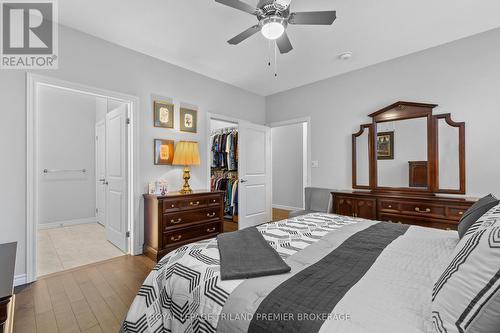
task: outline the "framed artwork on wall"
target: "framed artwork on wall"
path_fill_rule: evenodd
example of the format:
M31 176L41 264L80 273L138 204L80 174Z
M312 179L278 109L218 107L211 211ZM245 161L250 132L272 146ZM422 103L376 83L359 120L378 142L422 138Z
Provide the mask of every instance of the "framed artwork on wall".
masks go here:
M394 131L388 132L381 132L377 133L377 160L394 160Z
M170 103L166 102L160 101L155 100L153 104L154 104L154 126L164 128L174 128L174 105Z
M181 108L180 111L180 130L184 132L198 133L197 132L197 111L195 110L185 108Z
M154 165L172 165L174 154L174 141L172 140L154 139Z

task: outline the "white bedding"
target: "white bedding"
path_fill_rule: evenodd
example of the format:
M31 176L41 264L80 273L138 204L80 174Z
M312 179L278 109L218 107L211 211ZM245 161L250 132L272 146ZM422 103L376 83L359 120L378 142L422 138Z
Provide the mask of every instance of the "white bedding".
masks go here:
M319 332L372 333L383 332L426 333L431 332L430 313L432 286L458 241L458 233L412 226L405 234L391 243L377 259L370 269L336 306L333 312L339 314L346 313L350 316L349 320L327 320ZM219 321L219 316L229 297L245 280L220 281L219 257L216 240L212 239L185 246L167 255L147 277L128 313L122 329L123 332L216 332ZM265 238L285 260L321 239L328 234L357 223L369 223L366 220L329 214L311 214L306 216L263 225L258 227ZM217 331L231 332L242 331L235 328ZM240 303L248 301L243 298Z
M350 313L351 320L347 321L331 320L322 325L321 333L333 332L358 333L426 333L433 332L431 324L431 296L433 286L443 268L449 261L450 256L458 242L458 234L454 232L418 227L411 227L405 234L396 240L384 250L370 270L366 274L346 295L335 308L334 313Z

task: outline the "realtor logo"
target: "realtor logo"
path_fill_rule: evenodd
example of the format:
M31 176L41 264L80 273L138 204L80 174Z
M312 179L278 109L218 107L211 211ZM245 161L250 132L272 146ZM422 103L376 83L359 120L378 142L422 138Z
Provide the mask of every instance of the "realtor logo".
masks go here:
M56 69L58 65L57 52L58 31L57 18L57 3L53 0L46 0L42 1L38 0L28 2L0 0L0 16L2 21L1 28L1 59L0 68L23 69Z

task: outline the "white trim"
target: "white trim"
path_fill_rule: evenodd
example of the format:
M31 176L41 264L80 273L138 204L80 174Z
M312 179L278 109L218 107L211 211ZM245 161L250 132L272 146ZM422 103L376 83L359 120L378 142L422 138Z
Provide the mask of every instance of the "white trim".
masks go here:
M240 124L243 120L227 116L225 116L207 112L206 117L206 141L207 143L206 148L207 170L206 169L207 175L207 189L210 190L211 184L210 185L211 177L211 144L210 140L211 124L211 120L217 120L232 123L236 125L239 130ZM237 174L240 175L239 169Z
M304 208L300 207L294 207L282 205L274 204L273 203L272 208L273 208L285 210L291 211L304 210Z
M67 220L59 221L44 223L39 223L37 229L39 230L50 229L59 228L76 225L83 224L87 224L98 223L97 218L95 217L88 217L90 218L86 218Z
M26 284L27 282L27 274L22 274L14 276L14 282L13 280L14 287L15 287Z
M37 156L38 149L36 140L37 136L37 111L36 106L38 86L47 86L90 95L98 97L103 97L121 101L128 104L129 114L131 125L128 129L128 190L128 224L130 232L130 237L127 251L133 255L142 254L141 238L143 240L143 232L140 221L140 202L141 195L139 150L140 144L139 125L139 98L135 96L88 86L27 72L27 92L26 96L27 114L27 166L26 185L27 193L26 197L27 207L26 218L27 222L26 233L26 279L27 283L35 281L37 277L36 273L37 247L36 227L38 223L38 217L36 213L38 209L37 196L38 171Z

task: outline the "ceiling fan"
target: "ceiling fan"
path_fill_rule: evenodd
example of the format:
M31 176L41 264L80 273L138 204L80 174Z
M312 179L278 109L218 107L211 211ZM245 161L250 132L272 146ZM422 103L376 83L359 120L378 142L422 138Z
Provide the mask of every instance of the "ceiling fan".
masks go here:
M214 0L217 2L248 13L256 16L259 22L253 26L228 41L229 44L234 45L238 44L260 31L264 37L270 40L275 40L281 54L290 52L293 48L286 32L287 24L304 25L332 25L336 18L336 11L295 12L295 13L290 12L290 6L291 0L260 0L256 8L246 3L239 0Z

